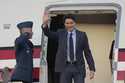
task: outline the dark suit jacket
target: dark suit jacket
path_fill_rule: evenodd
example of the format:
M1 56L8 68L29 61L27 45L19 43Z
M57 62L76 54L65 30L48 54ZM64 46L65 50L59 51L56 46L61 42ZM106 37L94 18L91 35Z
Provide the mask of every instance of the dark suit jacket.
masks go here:
M83 56L83 50L85 54L85 57L89 66L90 70L96 71L95 70L95 66L93 58L89 47L88 40L87 36L85 32L82 32L78 30L76 30L76 55L77 63L76 65L79 70L80 71L85 74L85 62ZM67 33L66 29L58 31L59 32L52 32L47 28L43 28L43 30L44 34L50 38L55 39L59 40L58 41L58 50L56 55L55 70L56 72L60 72L64 71L65 65L66 67L67 55L67 37L68 31Z
M32 42L31 42L23 35L22 35L16 39L15 42L16 56L16 66L13 74L12 75L11 80L14 81L18 80L19 81L25 81L29 83L32 83L32 76L33 64L33 60L32 56L33 52L33 46Z

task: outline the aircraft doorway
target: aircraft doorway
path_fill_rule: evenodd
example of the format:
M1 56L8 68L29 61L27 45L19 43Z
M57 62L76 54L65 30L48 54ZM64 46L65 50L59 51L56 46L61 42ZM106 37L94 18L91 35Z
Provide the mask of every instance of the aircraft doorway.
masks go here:
M59 83L59 73L55 72L57 73L54 72L55 66L55 60L56 54L58 47L58 42L59 41L55 40L49 38L48 40L47 55L48 69L48 83ZM64 28L63 23L63 15L59 15L57 16L51 17L50 30L56 32L60 29L63 29Z
M86 32L89 40L90 46L93 56L96 66L96 72L95 79L93 80L89 80L89 73L88 68L86 65L87 74L86 79L86 83L111 83L112 81L112 76L110 63L109 56L112 43L112 42L115 38L115 26L116 14L114 13L106 13L102 14L74 14L77 20L77 28L81 31L82 31ZM48 71L51 73L48 73L48 76L52 76L48 78L49 83L57 83L53 81L50 81L50 79L53 80L55 79L57 82L58 83L59 79L59 74L55 73L53 69L54 69L55 58L58 45L58 41L50 39L48 41L47 59L48 61ZM63 14L56 14L58 15L51 17L51 21L50 26L51 26L50 30L53 31L58 31L60 29L64 29L63 22L63 17L65 13ZM56 77L54 78L50 78L52 77Z
M115 37L114 38L115 34L115 21L116 17L115 14L95 14L91 15L85 15L80 17L79 15L78 19L80 18L79 22L77 24L78 29L81 31L83 31L87 33L89 41L93 56L95 61L96 67L96 75L94 80L89 80L89 71L87 67L86 65L87 74L86 79L86 83L112 83L112 78L111 65L113 64L110 64L109 56L111 56L110 54L112 47L111 49L112 41L113 41Z

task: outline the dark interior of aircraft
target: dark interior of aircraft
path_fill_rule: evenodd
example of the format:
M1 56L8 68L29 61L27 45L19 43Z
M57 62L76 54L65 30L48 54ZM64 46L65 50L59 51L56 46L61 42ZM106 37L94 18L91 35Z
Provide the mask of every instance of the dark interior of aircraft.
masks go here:
M48 83L59 83L59 74L57 71L56 73L54 72L55 66L55 59L58 46L58 42L59 41L55 40L49 38L48 40L47 55L48 69ZM51 17L50 30L54 32L56 32L60 29L63 29L64 28L63 23L63 15L59 15L57 16Z

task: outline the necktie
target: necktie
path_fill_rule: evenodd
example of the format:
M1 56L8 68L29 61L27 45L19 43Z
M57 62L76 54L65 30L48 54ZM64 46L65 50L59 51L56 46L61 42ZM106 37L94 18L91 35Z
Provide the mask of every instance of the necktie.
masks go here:
M70 58L71 62L74 61L74 47L72 35L72 31L70 34L69 43L69 50Z

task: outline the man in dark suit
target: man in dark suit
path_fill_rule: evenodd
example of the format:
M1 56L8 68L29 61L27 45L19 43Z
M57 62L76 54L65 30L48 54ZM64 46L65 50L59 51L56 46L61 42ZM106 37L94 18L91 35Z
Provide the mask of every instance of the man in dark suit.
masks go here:
M16 57L16 64L15 69L12 75L11 80L12 81L20 81L24 83L32 83L32 76L33 64L33 60L32 56L33 52L33 45L31 41L29 39L33 38L32 37L32 30L33 22L29 21L24 22L20 23L16 26L19 28L20 32L21 35L17 38L16 38L15 42L15 46L16 54L15 53Z
M85 75L86 77L85 62L83 56L83 50L85 55L85 57L89 66L90 72L90 79L92 79L94 78L95 66L93 58L90 50L87 36L85 32L82 32L76 29L76 20L72 15L68 15L64 17L64 21L65 29L63 30L57 31L59 32L54 32L50 31L47 24L48 24L49 18L48 20L48 15L45 15L43 18L43 23L42 27L44 34L50 38L58 40L58 50L56 55L55 68L55 72L60 72L60 83L72 83L72 78L74 81L74 83L84 83Z

